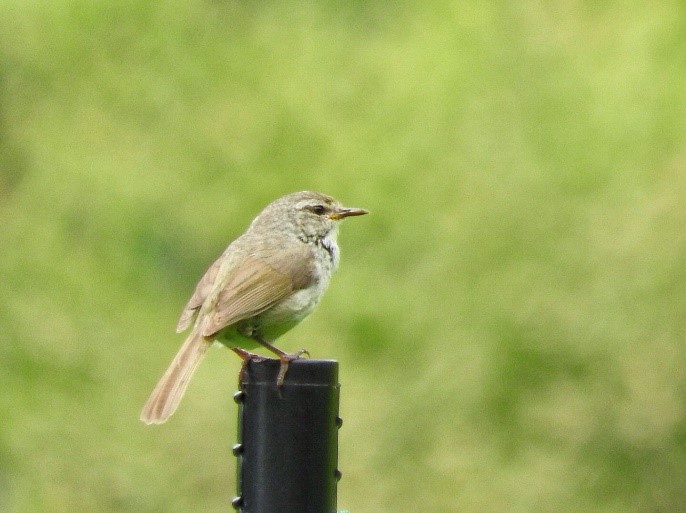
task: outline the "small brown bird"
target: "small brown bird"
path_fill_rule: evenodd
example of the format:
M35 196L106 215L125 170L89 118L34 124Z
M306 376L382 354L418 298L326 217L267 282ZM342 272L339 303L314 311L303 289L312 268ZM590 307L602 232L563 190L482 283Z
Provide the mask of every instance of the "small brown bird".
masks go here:
M321 193L304 191L286 195L269 204L253 221L245 233L233 241L203 276L183 311L177 326L177 332L183 332L193 323L192 330L144 406L140 418L146 424L164 423L175 411L195 370L213 341L219 341L237 353L245 361L258 357L244 349L263 346L278 356L281 366L277 384L282 385L289 362L301 356L305 351L289 354L273 346L272 342L303 320L316 306L339 263L339 249L336 241L339 221L347 217L367 214L366 209L346 208L333 198Z

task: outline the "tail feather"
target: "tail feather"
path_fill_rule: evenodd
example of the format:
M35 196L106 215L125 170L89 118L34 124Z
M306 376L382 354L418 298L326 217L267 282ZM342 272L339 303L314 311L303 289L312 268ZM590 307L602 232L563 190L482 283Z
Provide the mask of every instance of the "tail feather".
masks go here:
M165 422L176 410L182 398L190 380L197 367L202 360L211 343L204 338L198 330L194 329L182 346L158 383L142 409L140 420L147 424L160 424Z

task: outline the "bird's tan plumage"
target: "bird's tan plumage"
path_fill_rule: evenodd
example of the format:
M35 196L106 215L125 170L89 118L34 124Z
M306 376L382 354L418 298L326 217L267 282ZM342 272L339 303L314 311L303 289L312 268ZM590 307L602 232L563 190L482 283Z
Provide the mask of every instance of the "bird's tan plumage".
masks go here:
M194 330L187 338L151 394L144 406L139 419L147 424L156 424L163 423L177 409L189 382L197 367L202 360L211 343Z
M184 343L151 395L141 414L141 421L148 423L162 423L175 411L183 396L190 380L211 342L210 337L222 329L239 321L258 315L293 292L294 284L290 277L275 270L269 265L257 258L245 257L239 266L222 274L217 271L215 265L210 268L201 281L183 313L178 326L188 325L195 314L199 316L191 333ZM207 308L200 308L211 295L213 296Z
M271 341L295 325L310 312L319 299L338 263L338 250L335 239L337 221L345 217L367 213L360 209L345 209L331 197L318 193L302 192L283 197L267 206L243 235L234 241L204 274L183 310L177 325L177 331L181 332L193 325L191 332L153 391L141 413L141 420L149 424L162 423L176 410L191 378L213 340L217 339L230 347L238 348L240 343L258 342L279 355L284 366L280 376L282 380L289 358L295 358L271 345Z

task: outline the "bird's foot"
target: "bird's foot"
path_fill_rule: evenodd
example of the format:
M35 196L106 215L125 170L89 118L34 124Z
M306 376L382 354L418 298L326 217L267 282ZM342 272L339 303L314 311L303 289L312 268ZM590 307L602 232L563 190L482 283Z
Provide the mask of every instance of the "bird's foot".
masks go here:
M239 386L242 386L245 381L245 374L247 370L247 366L250 361L261 362L268 359L268 358L257 354L249 352L241 348L236 347L232 347L231 350L237 354L242 360L242 364L239 373Z
M310 354L306 349L302 349L294 353L287 353L274 348L280 362L279 372L277 378L277 387L280 388L284 385L285 376L288 370L290 362L300 359L305 355L309 358ZM245 374L247 370L247 366L250 361L261 362L270 358L246 351L242 348L234 347L230 349L235 352L243 361L239 374L239 386L245 382Z
M310 356L309 352L305 349L302 349L294 353L284 353L279 354L279 359L281 363L279 371L277 378L277 387L281 388L284 382L286 373L288 369L290 362L300 359L304 355Z
M309 352L305 349L301 349L295 353L287 353L273 345L262 337L255 333L251 335L253 339L273 353L277 355L281 363L279 373L277 379L277 387L280 389L283 385L286 373L288 369L290 362L298 359L305 355L310 356Z

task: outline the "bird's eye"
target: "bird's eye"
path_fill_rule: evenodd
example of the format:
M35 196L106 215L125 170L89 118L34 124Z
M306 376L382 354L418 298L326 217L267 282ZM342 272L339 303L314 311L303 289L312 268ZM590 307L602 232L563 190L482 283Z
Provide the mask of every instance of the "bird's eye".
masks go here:
M321 215L325 213L326 212L326 208L323 205L319 204L317 205L315 205L311 208L312 212L318 215Z

